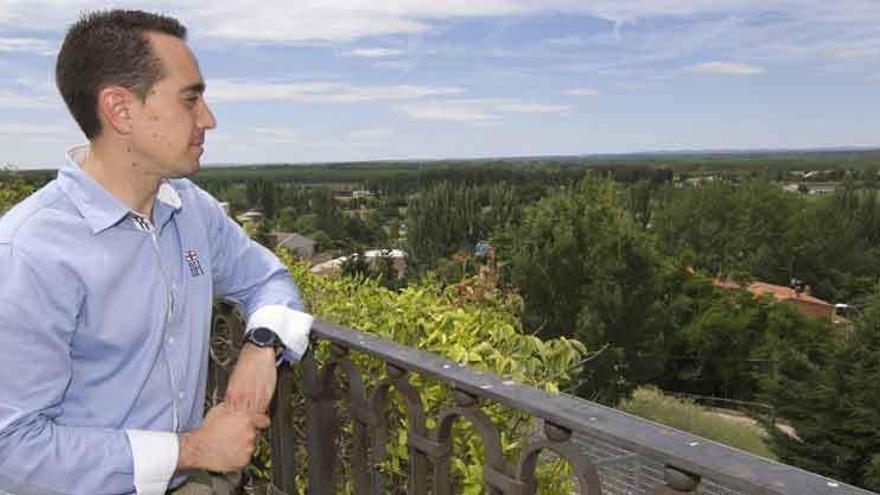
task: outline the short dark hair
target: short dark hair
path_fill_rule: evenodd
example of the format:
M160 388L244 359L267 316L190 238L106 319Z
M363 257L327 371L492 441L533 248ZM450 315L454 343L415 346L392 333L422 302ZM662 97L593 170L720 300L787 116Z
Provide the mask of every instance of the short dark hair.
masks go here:
M186 39L186 28L178 21L172 17L133 10L106 10L86 14L70 27L60 49L56 63L56 84L70 112L89 140L101 134L101 126L97 111L97 96L99 91L109 85L119 85L133 91L141 100L145 99L150 89L164 75L161 61L152 51L147 34L151 32L168 34L181 39Z

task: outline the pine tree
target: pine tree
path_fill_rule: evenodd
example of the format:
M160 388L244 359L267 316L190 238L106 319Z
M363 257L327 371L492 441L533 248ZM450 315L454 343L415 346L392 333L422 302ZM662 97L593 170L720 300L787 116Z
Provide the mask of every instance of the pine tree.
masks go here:
M777 407L777 416L789 420L796 433L796 439L775 430L771 435L772 447L782 461L872 490L880 490L880 376L880 287L878 287L857 325L854 338L843 346L817 346L807 353L789 349L780 353L775 378L768 383L768 398Z

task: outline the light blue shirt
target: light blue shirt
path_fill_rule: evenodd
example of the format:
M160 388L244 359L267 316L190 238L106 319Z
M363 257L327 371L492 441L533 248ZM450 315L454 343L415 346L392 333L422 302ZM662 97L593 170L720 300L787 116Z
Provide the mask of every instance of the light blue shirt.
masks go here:
M272 253L253 241L227 216L215 199L186 179L167 180L160 188L151 223L139 217L78 167L87 149L72 149L67 164L53 181L8 212L0 223L0 493L27 494L163 494L177 465L177 433L197 428L203 414L213 298L226 297L235 300L248 317L248 328L267 325L285 341L288 359L298 359L305 350L312 317L303 312L298 292L286 269ZM183 480L178 472L171 485Z

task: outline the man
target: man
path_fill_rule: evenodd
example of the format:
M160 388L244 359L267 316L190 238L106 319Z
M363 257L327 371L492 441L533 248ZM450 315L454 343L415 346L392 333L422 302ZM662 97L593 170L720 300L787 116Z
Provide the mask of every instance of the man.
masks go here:
M204 99L205 84L196 61L185 42L185 28L172 18L134 11L113 11L88 14L70 28L58 55L56 81L67 106L90 142L71 151L56 179L5 214L0 227L0 492L19 494L161 494L182 485L194 470L235 471L249 462L258 429L268 426L267 410L276 380L276 350L282 350L288 359L298 359L305 350L312 317L302 312L298 292L282 264L268 251L250 240L211 197L182 177L197 172L206 134L216 123ZM212 301L216 296L234 299L248 317L248 338L229 383L225 402L203 414Z

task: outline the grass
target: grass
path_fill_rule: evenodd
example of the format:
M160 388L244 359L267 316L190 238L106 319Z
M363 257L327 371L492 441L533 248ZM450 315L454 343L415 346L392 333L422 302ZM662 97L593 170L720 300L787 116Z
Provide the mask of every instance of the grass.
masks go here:
M655 387L641 387L633 393L632 398L624 401L618 405L619 409L655 422L681 430L764 457L776 459L764 440L765 432L760 426L748 424L742 424L713 412L709 409L696 404L692 400L676 398L665 394Z

